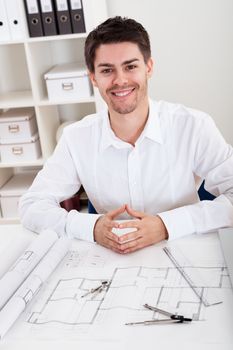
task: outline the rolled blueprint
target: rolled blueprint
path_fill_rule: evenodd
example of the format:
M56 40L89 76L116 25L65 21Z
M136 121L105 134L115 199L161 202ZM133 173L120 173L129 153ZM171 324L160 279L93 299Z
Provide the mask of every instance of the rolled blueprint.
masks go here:
M21 235L17 235L0 251L0 280L4 275L11 267L19 256L22 255L25 250L31 242L31 240L29 240L29 237L22 237Z
M43 257L58 238L56 232L52 230L44 230L28 247L20 257L16 261L7 273L1 278L0 283L0 310L6 303L19 287Z
M61 261L69 250L69 243L70 241L66 238L59 238L56 242L24 282L21 286L3 308L0 312L0 338L1 340L6 333L25 309L27 305L32 299L39 290L43 284Z

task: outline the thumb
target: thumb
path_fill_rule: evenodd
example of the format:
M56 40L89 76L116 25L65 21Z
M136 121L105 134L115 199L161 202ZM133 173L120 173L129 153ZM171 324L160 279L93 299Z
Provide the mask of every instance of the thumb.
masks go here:
M136 211L129 207L127 203L127 205L125 207L126 210L129 215L139 219L141 219L147 215L144 212Z
M124 205L118 208L108 212L106 215L108 218L112 220L119 215L123 213L126 209L126 205L124 203Z

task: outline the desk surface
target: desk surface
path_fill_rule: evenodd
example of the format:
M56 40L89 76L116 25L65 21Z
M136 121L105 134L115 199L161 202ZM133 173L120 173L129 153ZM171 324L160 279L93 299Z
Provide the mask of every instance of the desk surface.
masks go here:
M210 234L196 235L168 243L179 248L188 258L194 268L201 272L207 293L213 290L223 299L223 303L215 306L206 307L199 301L190 288L181 281L181 277L163 251L164 242L129 255L122 256L97 245L76 240L72 242L72 251L27 309L0 343L0 349L42 349L51 349L51 346L61 349L106 349L138 349L156 347L163 349L177 348L182 349L214 349L229 350L233 348L233 295L223 258L217 234ZM139 307L146 302L165 309L173 307L190 312L195 316L196 320L189 324L158 325L150 326L124 326L125 320L138 320L147 319L152 316ZM18 225L0 225L0 264L5 252L13 240L21 240L21 250L37 236ZM84 300L76 297L81 284L96 280L111 277L112 281L111 287L106 295L94 301L89 298L84 304ZM71 306L73 314L77 313L71 322L67 322L71 316L64 312ZM81 305L86 322L80 322L80 305ZM35 324L28 322L38 312ZM50 314L55 322L49 321ZM62 290L56 287L63 284ZM57 303L55 309L52 303Z

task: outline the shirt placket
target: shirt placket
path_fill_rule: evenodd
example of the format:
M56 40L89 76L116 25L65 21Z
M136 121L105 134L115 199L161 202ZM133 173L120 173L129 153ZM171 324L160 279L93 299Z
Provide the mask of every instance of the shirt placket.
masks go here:
M133 147L135 148L129 153L128 160L128 175L129 189L131 205L132 209L140 211L144 211L144 202L143 195L141 178L140 161L139 152L137 147Z

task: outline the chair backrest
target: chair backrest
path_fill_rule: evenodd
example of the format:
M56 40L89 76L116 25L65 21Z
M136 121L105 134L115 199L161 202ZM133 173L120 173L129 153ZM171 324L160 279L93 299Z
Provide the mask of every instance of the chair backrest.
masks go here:
M212 200L216 198L216 197L207 191L206 191L204 187L204 182L206 181L203 181L198 191L198 194L201 201L204 200Z
M88 213L93 214L97 214L97 213L94 207L90 201L89 199L88 201Z

